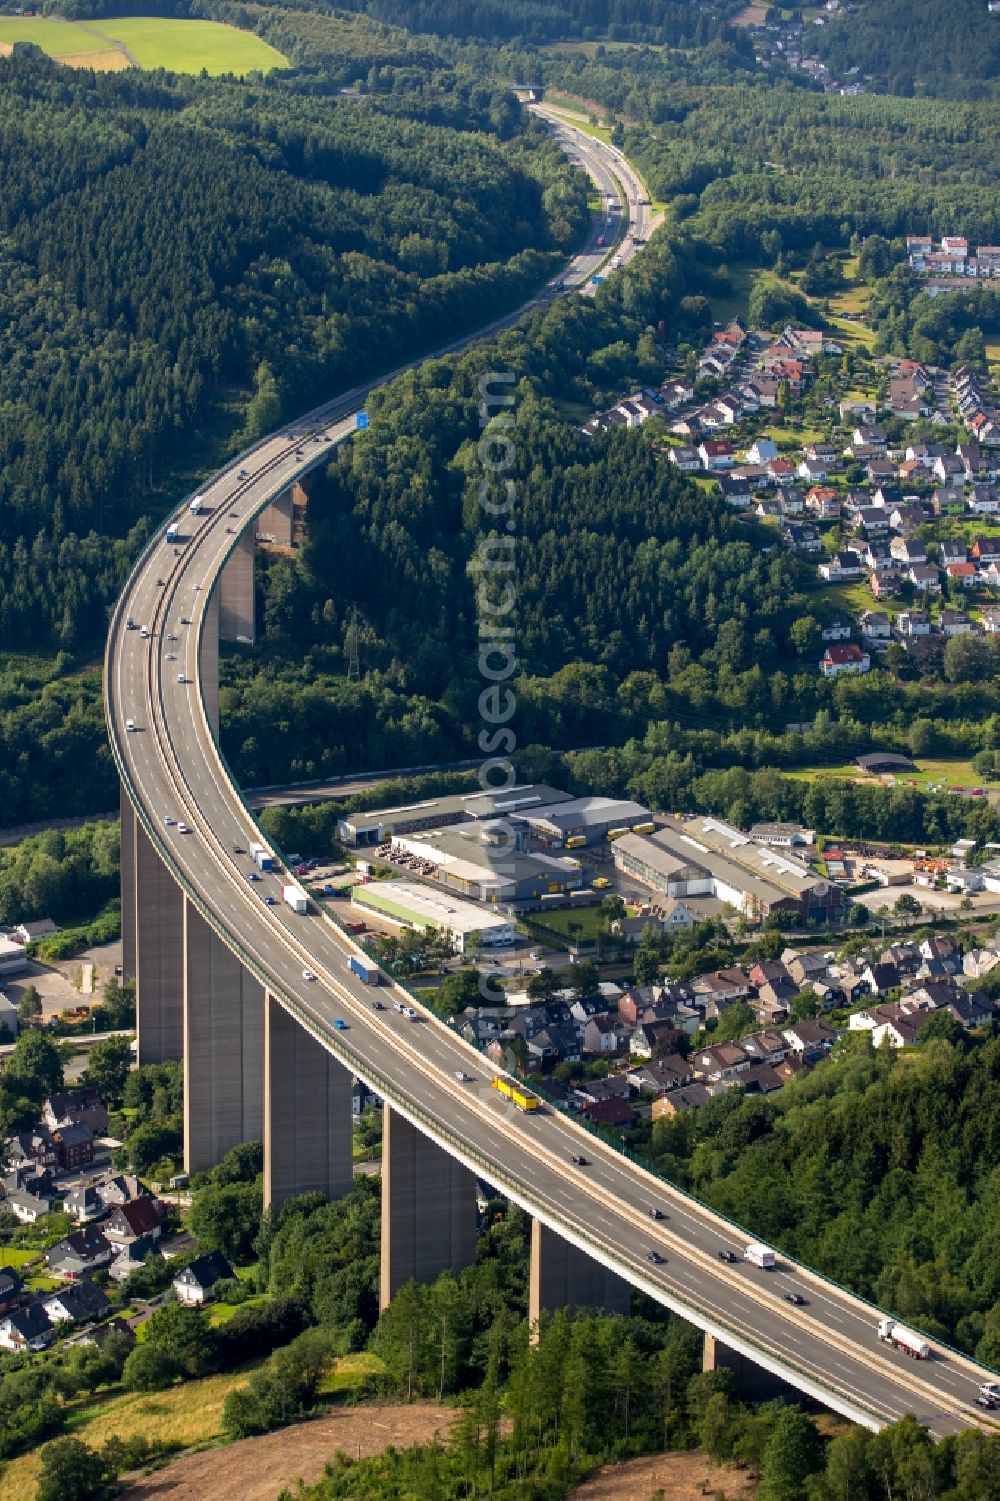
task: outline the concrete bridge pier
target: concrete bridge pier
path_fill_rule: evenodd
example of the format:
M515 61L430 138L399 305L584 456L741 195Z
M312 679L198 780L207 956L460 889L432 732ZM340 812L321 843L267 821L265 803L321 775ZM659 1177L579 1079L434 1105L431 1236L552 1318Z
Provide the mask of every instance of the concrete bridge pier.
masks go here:
M630 1309L631 1290L628 1283L538 1220L533 1218L531 1230L529 1282L529 1326L536 1330L542 1314L567 1306L598 1309L611 1313L627 1314Z
M206 1170L218 1163L234 1145L261 1139L263 1133L264 989L215 933L191 901L184 898L184 990L183 995L184 1139L185 1169L190 1173Z
M306 493L301 483L297 482L295 486L285 491L269 504L258 517L256 525L256 533L271 538L276 545L291 548L293 541L293 528L294 506L297 499L303 506L306 499Z
M287 1198L316 1190L332 1200L342 1196L351 1188L353 1171L352 1075L269 994L264 996L264 1093L263 1098L264 1206L277 1206Z
M476 1187L473 1173L386 1104L383 1131L380 1307L386 1307L402 1286L411 1280L430 1283L445 1269L459 1271L475 1261L477 1230Z
M725 1368L733 1373L735 1395L742 1400L760 1402L791 1395L796 1396L793 1388L779 1378L706 1332L703 1345L703 1370L707 1372Z
M123 795L121 880L124 977L136 980L137 1054L140 1065L181 1059L183 1051L183 965L182 960L184 900L182 891L170 875L133 810Z
M254 577L255 531L251 528L242 533L236 546L222 569L216 591L219 603L218 636L221 641L243 641L252 644L255 640L255 600Z

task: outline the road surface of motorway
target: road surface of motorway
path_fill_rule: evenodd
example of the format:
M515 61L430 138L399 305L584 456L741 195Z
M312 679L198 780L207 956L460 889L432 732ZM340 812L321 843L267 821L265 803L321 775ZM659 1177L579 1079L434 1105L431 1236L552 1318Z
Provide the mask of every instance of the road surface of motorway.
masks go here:
M113 616L106 661L106 705L112 746L131 801L165 863L214 928L273 995L334 1054L410 1120L513 1201L655 1298L829 1405L873 1427L912 1411L938 1435L990 1419L973 1406L978 1385L990 1374L939 1346L927 1361L915 1362L876 1341L877 1312L806 1270L786 1263L772 1273L719 1259L725 1249L741 1257L748 1236L551 1110L524 1117L490 1088L494 1067L420 1007L415 1025L393 1011L393 1000L411 998L393 985L378 989L385 1010L373 1010L373 993L347 970L352 942L324 915L297 916L281 903L281 874L248 882L250 842L261 837L222 763L205 714L199 680L199 643L214 582L241 534L263 507L352 433L369 387L360 387L265 439L203 487L205 511L199 518L182 512L180 548L156 538L141 558ZM560 122L554 130L602 187L629 204L628 229L645 240L650 223L642 184L617 153ZM542 307L564 288L586 288L611 251L594 243L605 231L603 214L582 253L527 306ZM482 337L514 322L515 313L473 336ZM623 238L620 251L626 261L639 248ZM808 1301L799 1308L785 1300L793 1289ZM151 633L125 629L128 616ZM470 337L435 355L462 349Z

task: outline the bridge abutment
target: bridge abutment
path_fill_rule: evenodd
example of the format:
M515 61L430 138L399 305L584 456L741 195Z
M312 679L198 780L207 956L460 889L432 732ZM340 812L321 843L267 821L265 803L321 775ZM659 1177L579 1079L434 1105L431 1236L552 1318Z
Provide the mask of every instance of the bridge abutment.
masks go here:
M529 1282L529 1327L536 1329L542 1314L566 1307L594 1308L610 1313L628 1314L631 1294L629 1284L537 1219L533 1219L531 1229Z
M191 1173L206 1170L220 1161L230 1149L242 1142L260 1140L263 1134L264 1070L264 988L214 932L189 899L184 901L184 992L183 1021L185 1169Z
M352 1075L268 993L264 999L264 1206L276 1206L289 1197L313 1190L333 1200L350 1191L353 1173Z
M383 1121L380 1307L386 1307L402 1286L412 1280L424 1283L434 1281L443 1270L459 1271L475 1261L477 1232L476 1187L474 1174L386 1104Z

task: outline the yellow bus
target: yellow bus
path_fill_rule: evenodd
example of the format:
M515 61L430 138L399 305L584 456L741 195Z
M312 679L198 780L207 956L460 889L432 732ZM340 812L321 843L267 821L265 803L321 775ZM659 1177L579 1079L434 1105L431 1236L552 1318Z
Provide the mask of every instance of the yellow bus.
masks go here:
M527 1114L536 1111L539 1106L538 1098L520 1086L500 1076L495 1076L492 1082L492 1087L513 1103L515 1107Z
M655 824L651 821L639 823L632 826L632 832L639 834L648 834L653 832L655 828Z
M566 839L565 844L565 848L569 849L578 848L586 845L587 841L585 836L581 835L574 835Z
M613 842L629 833L628 827L619 827L609 829L606 836L609 842Z

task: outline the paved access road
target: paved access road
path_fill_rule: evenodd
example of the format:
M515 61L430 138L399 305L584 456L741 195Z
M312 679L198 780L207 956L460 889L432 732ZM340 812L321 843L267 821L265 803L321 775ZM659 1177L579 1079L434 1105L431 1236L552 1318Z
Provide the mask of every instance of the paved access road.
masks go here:
M341 1060L412 1121L512 1200L657 1299L835 1408L873 1427L911 1411L938 1435L989 1419L972 1405L978 1383L989 1374L943 1349L919 1364L877 1344L874 1311L811 1274L788 1265L770 1274L719 1259L726 1248L741 1256L748 1237L551 1110L524 1117L491 1090L492 1066L425 1011L411 1024L392 1008L406 993L383 984L376 995L348 972L349 939L323 915L296 916L280 903L280 874L250 883L247 847L259 834L223 767L205 714L199 682L199 643L213 584L243 530L264 506L354 431L354 415L370 388L360 387L267 438L205 486L203 515L182 514L180 548L157 539L141 558L115 612L106 653L106 705L112 746L129 795L169 869L222 937L275 996ZM581 134L573 146L597 181L619 181L633 231L646 238L642 185L611 150ZM585 286L609 252L593 243L605 224L600 218L583 253L527 307L541 306L564 286ZM808 1300L802 1308L784 1301L794 1287ZM512 314L481 332L488 334L514 321ZM128 616L150 633L125 629Z

